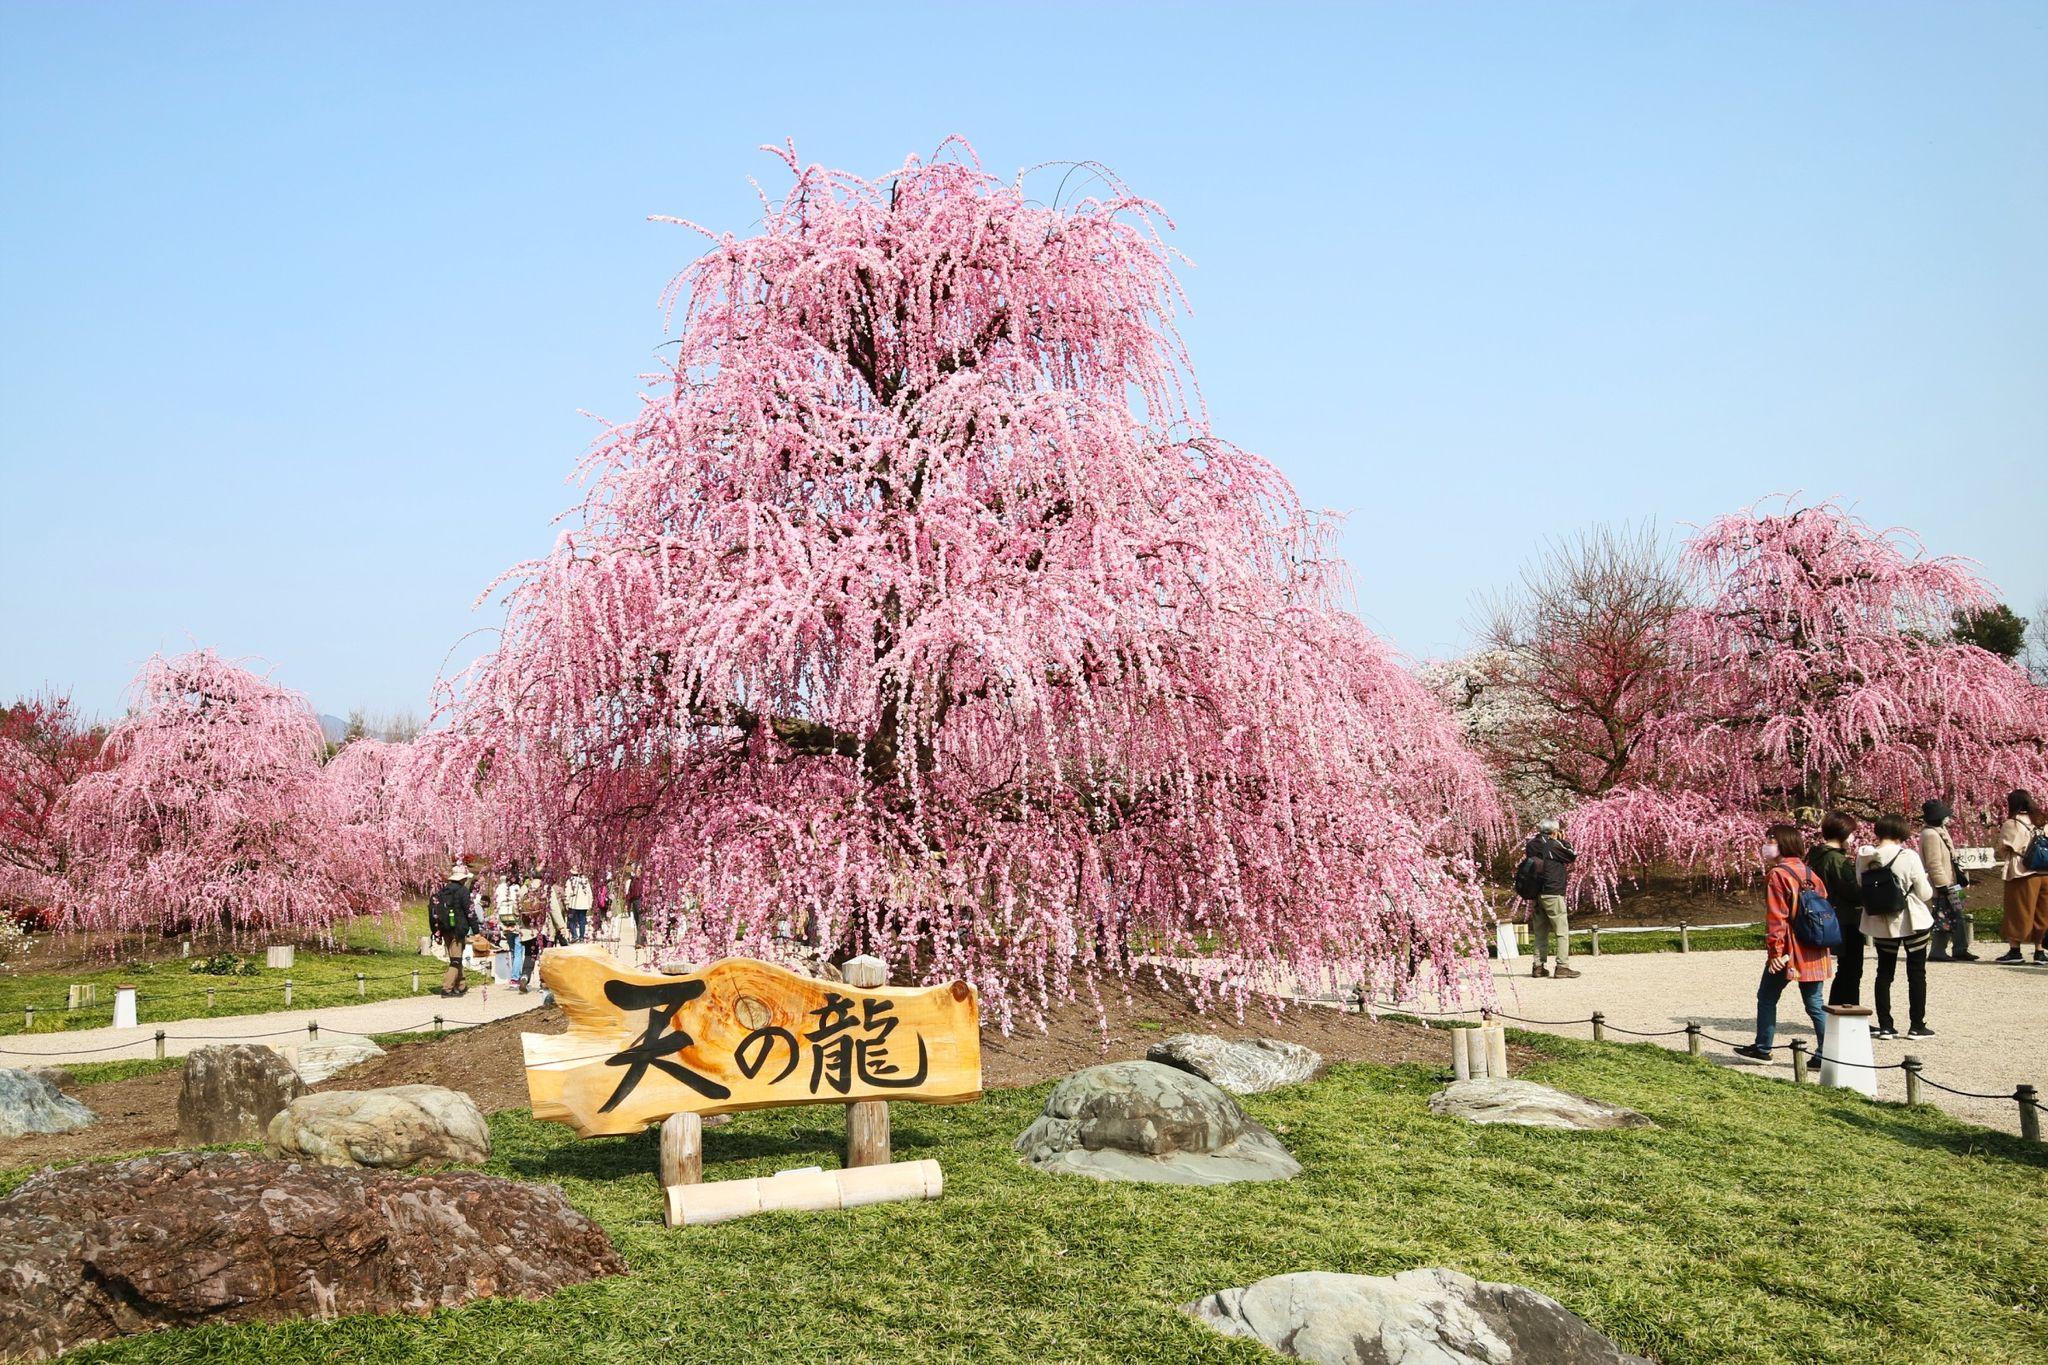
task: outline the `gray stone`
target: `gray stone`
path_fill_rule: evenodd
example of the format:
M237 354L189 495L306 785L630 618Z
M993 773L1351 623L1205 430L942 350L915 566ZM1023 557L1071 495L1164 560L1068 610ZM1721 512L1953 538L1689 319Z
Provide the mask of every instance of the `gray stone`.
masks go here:
M1651 1118L1633 1110L1561 1091L1522 1079L1489 1078L1458 1081L1430 1098L1429 1109L1438 1116L1462 1118L1476 1124L1511 1124L1544 1128L1590 1130L1647 1127L1656 1127Z
M1025 1161L1043 1170L1078 1174L1100 1179L1200 1185L1293 1178L1301 1166L1270 1132L1248 1118L1233 1097L1197 1075L1150 1061L1125 1061L1090 1067L1065 1078L1053 1091L1041 1115L1014 1143Z
M277 1049L307 1085L315 1085L350 1067L386 1054L384 1048L366 1039L290 1045Z
M47 1076L10 1068L0 1068L0 1139L32 1134L55 1134L76 1131L97 1121L94 1112L76 1099L63 1095Z
M1223 1335L1254 1339L1282 1355L1325 1365L1651 1365L1642 1357L1624 1354L1613 1342L1553 1299L1519 1285L1480 1281L1453 1270L1429 1267L1384 1277L1318 1272L1283 1274L1206 1296L1182 1309Z
M261 1140L272 1118L295 1098L306 1093L306 1085L286 1060L273 1050L255 1043L202 1047L187 1055L178 1105L179 1141L190 1144L212 1144Z
M60 1090L70 1087L73 1082L73 1074L68 1068L58 1065L36 1065L32 1064L24 1068L30 1075L39 1076Z
M628 1269L602 1230L569 1205L558 1189L461 1170L424 1175L326 1169L235 1154L181 1152L118 1162L94 1162L36 1174L0 1203L0 1358L42 1360L90 1343L161 1328L377 1313L423 1314L482 1298L540 1299L566 1286ZM133 1355L152 1358L207 1354L204 1348L167 1340L158 1351L141 1345Z
M1171 1036L1150 1047L1147 1059L1190 1072L1234 1093L1257 1093L1307 1081L1323 1066L1322 1055L1301 1044L1267 1038L1228 1040L1215 1035L1190 1033Z
M480 1162L489 1158L491 1147L487 1125L475 1102L464 1093L433 1085L407 1085L378 1090L325 1092L297 1098L270 1121L265 1142L265 1154L329 1166L399 1168L423 1161Z

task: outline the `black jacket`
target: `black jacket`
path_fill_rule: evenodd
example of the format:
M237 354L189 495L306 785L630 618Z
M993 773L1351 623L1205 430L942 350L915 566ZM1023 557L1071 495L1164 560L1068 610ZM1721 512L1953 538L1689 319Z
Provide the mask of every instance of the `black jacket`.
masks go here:
M455 912L450 921L439 931L442 937L457 935L467 937L481 931L481 925L474 908L474 898L468 883L450 880L443 883L442 887L434 893L435 897L451 903Z
M1540 895L1561 895L1565 893L1570 864L1577 858L1576 852L1562 840L1548 834L1540 833L1527 840L1524 851L1526 856L1537 859L1542 867Z
M1820 877L1825 886L1830 904L1843 919L1844 928L1852 927L1861 911L1860 889L1854 858L1841 850L1822 844L1811 849L1806 859L1809 869Z

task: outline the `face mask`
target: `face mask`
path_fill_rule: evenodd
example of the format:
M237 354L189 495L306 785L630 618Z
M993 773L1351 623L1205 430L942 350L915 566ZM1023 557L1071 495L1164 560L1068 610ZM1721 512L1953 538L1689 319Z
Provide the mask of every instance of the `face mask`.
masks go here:
M1761 859L1766 862L1774 861L1779 857L1778 845L1773 841L1767 841L1761 845L1760 852Z

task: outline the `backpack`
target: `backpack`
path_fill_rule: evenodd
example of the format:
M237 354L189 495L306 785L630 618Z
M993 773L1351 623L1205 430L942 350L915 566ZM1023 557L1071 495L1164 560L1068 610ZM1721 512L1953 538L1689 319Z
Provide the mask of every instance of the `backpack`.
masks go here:
M1790 920L1791 932L1802 943L1813 948L1834 948L1842 946L1843 938L1840 921L1823 890L1810 883L1801 888ZM1814 876L1809 870L1808 877L1813 880Z
M434 936L443 938L462 930L461 888L454 882L446 882L431 894L428 909L428 923L430 931Z
M1516 895L1525 900L1536 900L1541 894L1544 871L1544 862L1533 855L1525 855L1515 869L1513 880L1513 889Z
M1907 893L1891 869L1899 854L1895 852L1892 859L1882 864L1873 863L1862 871L1858 879L1864 910L1881 918L1888 918L1907 910Z
M2021 865L2027 873L2048 872L2048 830L2035 831L2022 856Z

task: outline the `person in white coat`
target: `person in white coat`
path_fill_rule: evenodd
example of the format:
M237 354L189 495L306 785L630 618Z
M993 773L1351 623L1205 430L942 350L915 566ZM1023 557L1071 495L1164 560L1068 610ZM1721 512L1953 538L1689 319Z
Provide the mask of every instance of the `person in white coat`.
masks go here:
M1905 956L1909 999L1909 1039L1935 1036L1926 1019L1926 965L1932 933L1934 892L1919 854L1905 843L1912 831L1904 815L1884 815L1875 821L1876 846L1863 851L1857 864L1863 910L1861 929L1876 950L1875 1005L1879 1021L1873 1039L1899 1038L1891 1006L1891 988L1901 955Z

